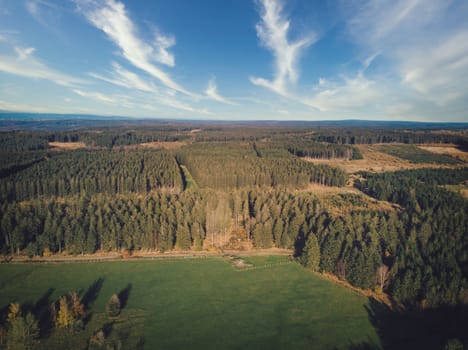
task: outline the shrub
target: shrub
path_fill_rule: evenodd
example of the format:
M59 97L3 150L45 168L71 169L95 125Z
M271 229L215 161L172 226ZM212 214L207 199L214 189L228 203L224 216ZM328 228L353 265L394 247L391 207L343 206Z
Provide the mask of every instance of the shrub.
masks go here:
M113 294L109 300L106 306L106 312L108 316L109 317L113 318L117 317L120 313L121 309L121 305L120 300L117 294Z

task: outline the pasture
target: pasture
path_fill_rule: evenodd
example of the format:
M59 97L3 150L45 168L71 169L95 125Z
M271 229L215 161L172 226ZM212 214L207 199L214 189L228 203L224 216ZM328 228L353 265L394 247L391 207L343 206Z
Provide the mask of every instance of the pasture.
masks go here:
M0 264L0 306L4 311L10 302L19 302L37 311L71 290L79 292L82 297L86 297L91 317L84 330L69 336L59 336L54 330L41 339L40 348L86 348L87 339L95 332L108 300L113 293L124 293L125 303L122 316L126 321L116 325L113 333L126 334L122 348L171 349L348 349L367 344L379 347L379 339L366 311L367 299L345 288L323 279L284 257L274 256L245 257L247 268L236 267L227 259L220 257L164 260L52 264Z

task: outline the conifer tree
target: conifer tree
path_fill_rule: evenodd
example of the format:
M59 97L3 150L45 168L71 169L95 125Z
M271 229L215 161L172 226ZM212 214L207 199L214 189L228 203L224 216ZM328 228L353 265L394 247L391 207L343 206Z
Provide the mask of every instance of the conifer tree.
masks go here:
M117 294L113 294L109 300L106 306L106 312L108 316L108 317L113 318L117 317L120 313L121 309L121 303L119 298Z
M316 235L311 232L308 237L303 251L302 260L302 264L313 271L318 271L320 262L320 249Z

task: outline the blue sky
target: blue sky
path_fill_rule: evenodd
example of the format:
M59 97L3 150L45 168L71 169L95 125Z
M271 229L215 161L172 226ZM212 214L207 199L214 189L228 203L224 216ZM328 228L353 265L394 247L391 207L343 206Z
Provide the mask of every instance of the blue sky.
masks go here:
M464 0L254 0L55 0L0 0L0 110L55 113L82 113L157 118L259 120L263 119L304 120L347 119L351 118L387 120L468 121L468 2Z

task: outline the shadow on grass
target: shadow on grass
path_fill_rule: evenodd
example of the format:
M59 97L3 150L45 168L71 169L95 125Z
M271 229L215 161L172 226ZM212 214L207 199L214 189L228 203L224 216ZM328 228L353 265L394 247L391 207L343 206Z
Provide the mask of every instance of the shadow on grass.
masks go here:
M56 288L49 288L36 302L33 307L31 311L34 315L38 321L41 336L47 334L53 326L51 316L51 303L52 303L50 299L52 295Z
M358 344L351 343L346 349L349 350L379 350L382 348L371 341L368 342L366 342Z
M120 299L121 309L122 309L126 307L130 293L132 289L132 285L130 282L123 290L118 293L119 301Z
M81 300L85 308L85 309L89 309L95 301L96 300L103 285L104 281L105 280L101 277L97 279L88 287L88 288Z
M454 339L459 339L463 344L468 345L468 334L467 330L468 320L468 306L446 306L429 309L393 310L373 299L369 299L369 306L366 308L371 322L375 328L380 338L383 349L443 349L449 340ZM365 347L350 347L350 349L368 349Z

